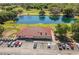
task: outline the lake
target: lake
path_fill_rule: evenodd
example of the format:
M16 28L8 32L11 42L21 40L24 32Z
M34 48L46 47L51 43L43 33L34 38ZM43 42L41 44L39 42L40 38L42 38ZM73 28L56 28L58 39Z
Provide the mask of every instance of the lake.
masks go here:
M62 16L53 17L47 16L19 16L17 21L15 22L18 24L54 24L67 23L74 23L76 21L72 18L65 18Z

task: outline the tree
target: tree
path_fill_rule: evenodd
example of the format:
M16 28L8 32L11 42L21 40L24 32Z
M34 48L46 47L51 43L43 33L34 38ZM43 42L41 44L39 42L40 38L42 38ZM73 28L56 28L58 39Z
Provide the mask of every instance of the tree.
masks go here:
M65 17L69 17L70 18L75 16L74 13L74 9L72 7L68 7L64 9L63 13Z
M19 9L17 10L18 14L24 13L23 12L23 10L21 9Z
M0 23L0 37L2 37L2 34L4 30L4 28Z
M72 38L78 42L79 42L79 23L76 23L72 24L72 34L73 34Z
M16 7L18 8L13 8L15 9L11 10L17 14L20 14L24 12L24 9L21 7Z
M51 7L50 11L50 15L56 16L60 15L61 9L57 7Z
M45 14L45 12L42 8L39 13L40 16L44 16Z
M61 42L66 42L68 39L67 35L69 30L70 30L68 25L64 24L58 24L56 27L56 32L55 30L56 35L59 39Z
M79 5L76 5L74 9L75 11L75 15L78 16L79 16Z
M17 16L18 15L11 11L7 12L8 11L4 12L0 12L0 23L4 23L6 21L10 20L14 20Z
M62 35L66 35L69 30L69 29L68 25L64 24L58 24L56 27L56 33L60 35L61 36Z

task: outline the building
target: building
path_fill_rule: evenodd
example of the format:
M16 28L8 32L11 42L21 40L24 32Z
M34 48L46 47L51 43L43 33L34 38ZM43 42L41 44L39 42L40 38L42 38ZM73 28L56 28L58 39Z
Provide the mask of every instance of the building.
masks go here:
M17 37L20 39L27 39L31 40L29 39L38 40L47 40L52 41L50 40L55 39L54 36L54 32L53 34L52 28L48 27L23 27L23 29L22 27L18 33L17 32Z

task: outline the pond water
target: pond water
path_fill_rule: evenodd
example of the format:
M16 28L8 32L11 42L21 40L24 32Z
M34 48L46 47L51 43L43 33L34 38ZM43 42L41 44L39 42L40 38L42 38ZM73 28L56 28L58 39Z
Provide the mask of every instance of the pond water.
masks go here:
M17 18L19 19L15 22L18 24L54 24L67 23L74 23L76 21L72 18L65 18L62 16L53 17L47 16L21 16Z

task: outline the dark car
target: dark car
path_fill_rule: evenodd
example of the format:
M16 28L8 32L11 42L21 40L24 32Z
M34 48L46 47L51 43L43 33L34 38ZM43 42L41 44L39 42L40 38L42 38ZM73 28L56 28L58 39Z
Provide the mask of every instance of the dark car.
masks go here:
M58 43L58 46L59 50L62 50L62 46L61 43Z
M33 47L35 50L37 47L37 42L35 40Z
M62 46L60 44L59 49L60 50L62 50Z

